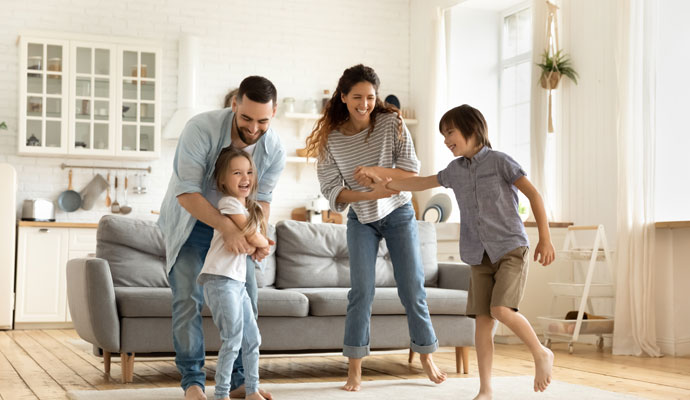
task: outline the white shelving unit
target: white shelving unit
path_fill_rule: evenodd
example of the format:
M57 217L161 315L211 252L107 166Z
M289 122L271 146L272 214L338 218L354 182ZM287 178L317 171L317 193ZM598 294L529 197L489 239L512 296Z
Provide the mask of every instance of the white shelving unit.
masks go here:
M614 298L615 290L611 251L608 246L603 224L596 226L569 226L562 251L558 253L558 258L567 261L571 268L571 277L569 281L557 282L548 282L552 292L551 311L551 316L538 317L544 325L545 346L551 348L552 338L563 338L569 341L569 353L573 354L574 346L580 335L597 335L597 347L601 350L603 346L603 336L613 332L613 317L607 316L585 319L585 312L593 315L594 311L592 303L592 298ZM575 319L552 315L558 297L579 299L579 305ZM576 240L576 232L595 231L593 247L578 247ZM605 269L606 281L593 283L596 268L601 268ZM578 269L586 265L584 282L578 279Z

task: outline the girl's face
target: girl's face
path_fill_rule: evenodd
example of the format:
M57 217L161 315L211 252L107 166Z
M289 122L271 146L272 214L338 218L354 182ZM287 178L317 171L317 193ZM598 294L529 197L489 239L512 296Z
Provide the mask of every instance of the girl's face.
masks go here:
M444 138L444 143L454 155L456 157L462 156L470 158L476 153L477 149L476 139L474 135L468 140L462 135L459 129L452 125L444 127L442 134Z
M369 81L362 81L353 86L347 95L341 93L341 100L347 107L351 120L363 123L368 123L370 115L375 106L376 96L376 92L374 87Z
M228 170L224 178L223 184L229 194L239 199L245 199L250 195L254 182L254 175L249 160L243 156L237 156L231 160L228 166Z

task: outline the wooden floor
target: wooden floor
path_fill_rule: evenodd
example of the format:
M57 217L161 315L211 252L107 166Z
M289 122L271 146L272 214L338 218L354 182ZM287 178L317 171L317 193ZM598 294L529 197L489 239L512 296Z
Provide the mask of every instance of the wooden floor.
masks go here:
M172 360L145 360L135 361L133 384L123 385L119 383L121 370L118 359L114 359L111 376L105 375L101 359L90 354L79 344L75 330L18 330L14 331L0 331L0 398L8 400L27 399L65 399L68 390L101 390L121 388L177 387L180 377ZM566 345L554 344L555 360L555 379L566 382L591 386L607 390L628 393L651 399L690 399L690 358L663 357L658 359L612 356L610 352L599 353L590 345L576 345L574 356L568 354ZM343 381L347 370L346 358L337 355L315 356L271 356L261 357L261 381L273 383ZM364 380L391 379L411 379L424 378L417 357L413 364L408 364L406 353L393 354L378 354L368 357L364 362ZM497 345L494 363L495 376L520 375L531 375L533 369L530 356L523 345ZM434 355L436 362L447 372L455 371L454 352L450 349L442 349ZM472 349L470 353L470 375L460 375L451 372L450 377L477 377L476 355ZM209 361L207 367L208 384L212 385L215 361Z

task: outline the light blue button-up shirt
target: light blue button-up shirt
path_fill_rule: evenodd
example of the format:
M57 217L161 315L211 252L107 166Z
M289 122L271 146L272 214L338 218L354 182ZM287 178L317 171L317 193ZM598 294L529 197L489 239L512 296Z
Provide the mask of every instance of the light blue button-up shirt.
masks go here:
M213 176L216 160L222 149L231 144L231 129L234 113L229 108L199 114L188 121L179 139L173 163L173 171L166 194L162 203L158 223L161 229L166 247L167 267L166 274L170 271L182 246L188 238L197 220L178 203L177 196L186 193L201 193L215 208L218 197ZM257 200L271 203L272 193L285 164L285 152L277 134L270 129L258 140L252 156L257 170Z
M503 255L521 246L529 246L529 242L521 219L518 212L518 193L514 183L526 174L520 165L512 158L506 154L484 146L472 159L461 157L455 159L443 170L437 174L437 180L442 186L453 189L460 211L461 230L460 235L460 256L463 261L471 265L480 265L485 250L493 264L497 262Z

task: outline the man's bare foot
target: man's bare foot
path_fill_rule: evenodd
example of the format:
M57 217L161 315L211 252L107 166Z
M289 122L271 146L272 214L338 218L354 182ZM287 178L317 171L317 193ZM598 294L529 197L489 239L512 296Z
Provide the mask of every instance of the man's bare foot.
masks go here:
M237 398L245 398L246 394L245 391L245 385L243 384L230 392L230 398L234 399ZM273 400L272 394L263 390L260 387L258 393L263 398L267 400ZM246 398L249 398L248 395Z
M346 384L340 389L347 391L359 391L361 388L361 381L362 383L361 374L361 369L362 359L349 358L348 374L348 378Z
M206 400L207 398L204 392L200 386L196 385L190 385L185 391L185 400Z
M474 400L491 400L492 398L492 392L490 391L483 391L485 392L480 391L476 397L475 396Z
M543 351L541 357L535 357L535 368L534 391L543 392L551 382L552 370L554 360L554 356L550 349L542 346Z
M245 400L267 400L260 394L260 390L258 391L253 393L245 397Z
M423 369L431 381L437 384L439 384L445 381L447 377L446 373L442 371L434 364L433 359L431 354L420 354L420 358Z

